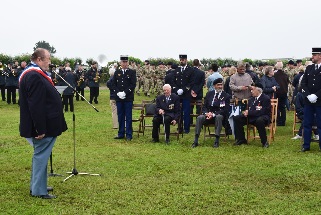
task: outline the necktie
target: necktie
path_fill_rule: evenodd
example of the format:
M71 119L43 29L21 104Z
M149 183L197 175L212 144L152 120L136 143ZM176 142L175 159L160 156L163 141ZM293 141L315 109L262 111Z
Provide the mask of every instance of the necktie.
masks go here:
M170 102L169 101L169 97L166 97L166 103Z
M318 70L318 64L315 65L315 70Z

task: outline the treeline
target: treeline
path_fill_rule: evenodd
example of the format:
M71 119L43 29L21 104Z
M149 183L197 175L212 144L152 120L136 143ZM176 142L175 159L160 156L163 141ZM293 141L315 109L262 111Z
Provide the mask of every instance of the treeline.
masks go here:
M221 59L223 58L210 59L212 58L204 58L200 59L201 63L205 66L205 69L212 64L215 63L220 66L227 65L236 66L238 60L236 60L229 58ZM56 57L51 57L51 63L56 65L60 65L69 62L72 67L77 64L85 64L90 65L94 59L90 58L83 62L81 58L65 58L61 59ZM24 61L29 62L30 60L30 55L26 54L14 56L4 55L6 54L0 54L0 61L3 64L7 64L16 61L20 62ZM147 60L149 60L151 65L158 65L160 61L166 64L169 62L179 64L179 60L171 58L151 58ZM257 66L261 63L265 63L273 66L277 61L277 59L263 60L254 60L246 58L242 60L251 64ZM129 62L134 62L137 64L143 64L145 59L141 60L141 59L129 56ZM290 58L284 58L280 60L286 65ZM193 59L190 59L188 63L192 66ZM304 58L306 59L302 59L303 63L310 59ZM108 63L109 65L117 61L113 61ZM292 59L295 60L297 59Z

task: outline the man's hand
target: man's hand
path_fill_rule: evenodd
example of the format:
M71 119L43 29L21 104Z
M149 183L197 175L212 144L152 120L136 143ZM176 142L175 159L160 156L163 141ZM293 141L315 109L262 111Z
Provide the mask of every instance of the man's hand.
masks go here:
M243 113L243 114L246 118L248 115L248 110L245 110Z
M276 86L273 86L272 88L275 92L276 90Z
M211 112L207 112L209 113L206 113L205 117L206 115L206 119L211 119L213 117L213 113Z
M177 121L176 123L176 120L172 120L171 123L174 125L176 125Z
M43 135L39 135L36 137L34 138L40 140L44 138L45 136L45 134L41 134Z
M191 90L191 93L192 97L196 97L198 95L194 92L196 91Z
M164 114L164 110L163 109L159 109L159 114L162 115Z
M241 89L242 91L247 90L248 90L248 87L246 86L242 86Z

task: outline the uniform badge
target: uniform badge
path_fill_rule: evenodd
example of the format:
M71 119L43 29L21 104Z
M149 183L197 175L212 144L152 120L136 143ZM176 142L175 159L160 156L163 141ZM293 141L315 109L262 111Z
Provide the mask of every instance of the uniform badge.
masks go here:
M170 104L169 107L170 110L174 109L174 104Z
M121 76L121 74L118 74L118 76Z

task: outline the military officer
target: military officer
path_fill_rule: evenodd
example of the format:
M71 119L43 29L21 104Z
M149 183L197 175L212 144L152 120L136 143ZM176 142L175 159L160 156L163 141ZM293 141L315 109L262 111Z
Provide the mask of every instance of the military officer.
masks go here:
M303 95L305 99L304 112L304 122L303 126L304 130L304 142L301 150L302 152L309 151L310 147L312 127L314 120L314 116L316 116L316 120L317 124L318 134L321 134L321 84L320 86L321 80L321 46L316 48L312 48L312 60L313 64L306 67L301 83L302 91ZM319 146L321 150L321 138L319 138Z
M119 127L118 134L114 139L121 139L125 138L125 120L126 122L126 138L129 142L132 138L132 109L134 98L134 93L136 85L136 73L134 70L128 69L128 56L120 56L120 62L121 68L116 70L111 84L111 88L117 96L115 97L116 102L118 118Z
M149 96L150 98L150 94L153 87L153 83L152 76L154 72L153 72L149 62L149 60L145 60L144 65L142 70L143 72L144 85L143 87L145 96Z
M192 98L191 91L192 88L194 84L193 76L193 72L194 72L193 68L187 65L187 55L185 54L181 54L179 55L180 63L180 67L177 68L174 73L174 78L172 83L173 85L173 92L177 94L180 98L182 105L183 120L184 130L185 134L190 132L190 118L191 108L190 103Z

